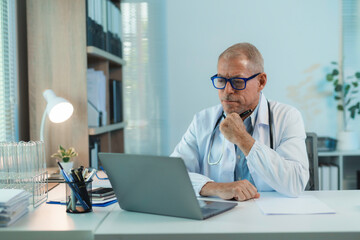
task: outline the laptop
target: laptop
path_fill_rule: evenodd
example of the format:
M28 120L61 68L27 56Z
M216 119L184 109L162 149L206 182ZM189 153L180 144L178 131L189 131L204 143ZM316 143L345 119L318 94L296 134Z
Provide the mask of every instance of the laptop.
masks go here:
M99 158L107 174L114 191L119 204L123 210L179 217L202 220L229 210L235 207L238 203L232 202L204 201L198 200L193 189L184 161L180 158L170 157L141 155L137 155L117 153L99 153Z

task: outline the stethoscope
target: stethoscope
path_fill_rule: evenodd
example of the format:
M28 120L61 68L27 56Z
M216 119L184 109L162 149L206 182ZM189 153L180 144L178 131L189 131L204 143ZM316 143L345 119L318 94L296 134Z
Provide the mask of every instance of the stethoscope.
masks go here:
M225 137L223 140L222 146L222 150L221 154L219 158L216 162L211 162L210 160L211 154L211 150L213 145L215 134L216 131L219 126L220 121L224 118L226 118L225 114L224 116L224 111L222 111L222 113L218 119L217 120L211 135L210 141L210 145L208 153L208 157L207 161L209 165L215 165L219 164L223 156L224 151L225 147ZM273 148L273 144L272 125L272 119L271 115L270 106L269 102L267 100L268 112L269 131L270 142L270 146L272 150Z

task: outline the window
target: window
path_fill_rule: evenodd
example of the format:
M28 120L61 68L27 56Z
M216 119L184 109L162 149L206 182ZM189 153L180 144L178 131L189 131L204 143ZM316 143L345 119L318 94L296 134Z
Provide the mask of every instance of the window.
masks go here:
M349 76L354 76L355 72L360 72L360 1L356 0L342 0L342 47L343 69L344 82L351 84L354 82L354 78L349 78ZM347 130L359 130L359 115L353 119L350 118L350 112L346 110L346 126ZM351 103L360 101L360 94L358 93L353 95L358 97L351 98Z
M17 80L16 63L16 48L15 25L15 1L11 0L0 0L0 72L0 141L17 141L16 124L17 107L16 88Z
M166 58L166 47L164 26L165 18L165 3L161 1L144 1L146 2L122 3L123 25L124 60L127 61L123 71L124 81L124 111L127 121L127 126L125 130L126 145L124 152L138 154L169 155L167 135L168 130L167 119L167 101Z

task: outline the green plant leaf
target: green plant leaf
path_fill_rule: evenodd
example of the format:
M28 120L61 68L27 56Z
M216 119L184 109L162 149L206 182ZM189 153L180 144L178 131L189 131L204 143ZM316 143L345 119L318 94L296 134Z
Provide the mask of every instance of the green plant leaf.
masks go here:
M331 82L333 79L333 75L331 74L327 74L326 79L327 81Z
M333 83L334 86L338 85L338 79L336 79Z
M61 151L66 151L65 148L63 148L60 144L60 147L59 147Z
M335 100L341 100L341 97L339 96L334 96Z
M358 87L358 83L356 82L352 82L352 84L354 87Z
M359 104L358 102L357 104L352 106L348 109L350 112L350 116L353 120L355 118L356 110L360 107L358 106Z
M69 157L65 157L61 160L63 160L63 162L67 162L71 159Z
M350 85L348 84L346 84L344 90L344 99L346 97L350 89Z
M339 84L335 86L335 91L338 92L342 91L342 86L343 85Z
M352 110L350 116L353 120L355 117L355 110Z
M338 110L343 111L344 109L342 105L338 105L337 108Z
M346 106L350 103L353 98L349 98L345 105Z
M339 74L339 71L337 69L333 69L332 75L335 76Z
M360 79L360 72L356 72L355 75L356 78Z
M337 62L336 61L332 61L331 64L336 65L337 65Z

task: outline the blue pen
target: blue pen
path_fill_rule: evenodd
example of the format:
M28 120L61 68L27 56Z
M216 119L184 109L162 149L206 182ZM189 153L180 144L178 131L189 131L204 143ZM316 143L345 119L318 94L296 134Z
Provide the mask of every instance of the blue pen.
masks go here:
M69 187L70 187L75 194L80 203L84 208L84 209L88 209L90 208L86 203L80 196L78 191L80 190L78 189L73 189L77 186L75 184L74 186L70 183L74 181L73 180L72 177L67 175L59 161L57 161L58 166L59 164L60 170L60 171L66 182L68 182Z

